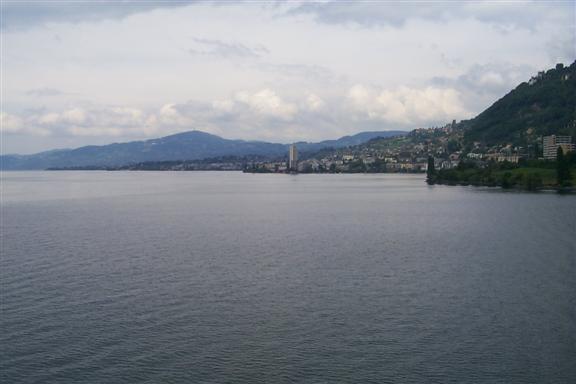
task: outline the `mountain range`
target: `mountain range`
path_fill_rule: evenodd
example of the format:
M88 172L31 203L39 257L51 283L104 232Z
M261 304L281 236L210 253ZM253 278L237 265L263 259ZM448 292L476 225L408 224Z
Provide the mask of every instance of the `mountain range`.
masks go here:
M288 144L273 143L258 141L230 140L201 131L193 130L156 139L111 144L100 146L86 146L75 149L53 150L30 155L6 155L0 156L0 169L9 170L25 170L67 167L102 166L116 166L144 162L182 160L195 160L226 156L245 156L249 155L262 156L273 158L286 156L288 149ZM328 140L316 143L298 142L297 146L300 152L312 152L327 148L340 148L348 146L361 144L377 137L387 137L403 135L408 132L402 131L370 131L342 137L336 140Z
M487 145L505 144L509 143L522 146L537 142L542 135L564 134L576 137L576 61L569 66L559 64L554 68L539 73L528 81L520 84L473 119L462 121L457 125L464 130L464 144L470 146L475 140ZM56 150L30 155L0 155L0 169L13 170L98 166L119 166L144 162L196 160L226 156L262 156L272 158L286 157L288 144L282 144L257 141L231 140L200 131L190 131L155 139L97 146L87 146L75 149ZM296 143L299 151L308 154L329 148L335 149L353 146L408 134L403 131L372 131L314 143L301 142Z

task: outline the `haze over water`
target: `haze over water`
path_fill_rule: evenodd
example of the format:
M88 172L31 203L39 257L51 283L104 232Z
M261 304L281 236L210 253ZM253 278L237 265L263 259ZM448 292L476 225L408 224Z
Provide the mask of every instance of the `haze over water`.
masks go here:
M1 286L0 381L8 383L292 383L576 383L576 197L553 194L508 193L481 188L426 186L422 175L253 175L237 173L159 172L8 172L2 174Z

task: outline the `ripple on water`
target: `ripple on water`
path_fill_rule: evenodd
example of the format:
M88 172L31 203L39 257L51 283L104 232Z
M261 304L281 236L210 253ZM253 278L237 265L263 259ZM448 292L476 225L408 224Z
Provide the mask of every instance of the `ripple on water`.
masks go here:
M576 383L576 269L574 231L576 227L576 198L552 195L495 193L465 188L427 187L420 177L389 175L340 175L321 177L281 177L277 175L138 173L77 173L40 173L25 177L15 173L5 180L7 195L2 207L0 382L16 383L71 382L96 383L166 382L305 383L484 383ZM35 194L20 193L34 183ZM62 188L70 182L75 185L62 195Z

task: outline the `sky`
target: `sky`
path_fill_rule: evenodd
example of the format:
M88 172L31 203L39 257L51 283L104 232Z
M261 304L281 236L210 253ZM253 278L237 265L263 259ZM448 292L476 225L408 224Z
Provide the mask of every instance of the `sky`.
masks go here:
M557 63L571 64L576 58L576 7L574 1L248 1L59 0L25 1L3 0L1 11L1 152L25 154L48 150L154 138L196 129L233 139L260 140L284 143L330 139L369 130L409 130L472 118L523 81Z

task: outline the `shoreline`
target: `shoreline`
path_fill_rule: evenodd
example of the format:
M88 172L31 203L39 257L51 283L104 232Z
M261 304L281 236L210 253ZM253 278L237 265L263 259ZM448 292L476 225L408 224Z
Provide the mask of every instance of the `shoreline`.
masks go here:
M462 181L455 182L449 181L440 181L436 180L433 182L426 181L428 185L433 186L433 185L454 186L466 186L480 188L492 188L504 191L520 192L543 193L573 194L576 194L576 187L564 187L549 185L538 187L534 187L530 188L525 186L518 185L514 185L506 187L498 184L464 182Z

